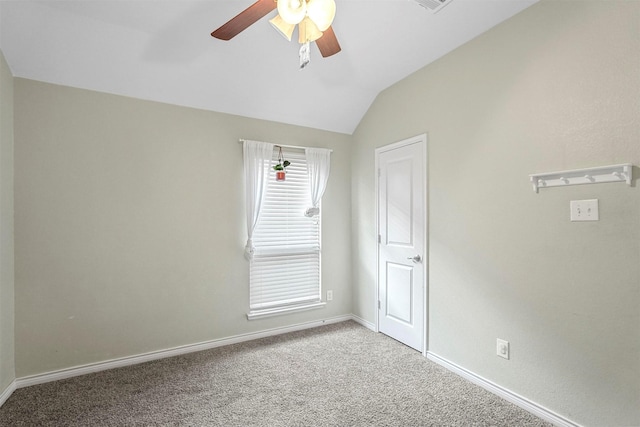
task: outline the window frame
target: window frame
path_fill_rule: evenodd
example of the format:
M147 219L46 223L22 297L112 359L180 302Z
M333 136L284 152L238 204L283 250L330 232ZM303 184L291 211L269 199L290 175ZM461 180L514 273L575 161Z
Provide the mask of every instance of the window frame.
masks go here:
M320 213L312 218L305 217L304 213L305 209L311 206L311 197L309 193L309 171L304 148L283 148L285 158L292 161L292 165L288 168L286 181L279 183L275 182L275 171L269 166L268 181L263 209L253 234L253 243L255 247L255 252L250 260L249 273L249 311L246 317L250 320L324 307L326 303L322 299L322 204L319 205ZM269 265L269 258L289 258L289 266L284 268L292 268L294 258L317 252L317 287L313 287L313 295L309 294L303 297L298 302L285 300L256 303L255 291L265 285L257 285L254 281L255 269L258 269L257 264L261 263L266 264L268 268L274 268L274 264ZM298 182L293 192L305 191L304 201L296 204L297 209L303 219L316 222L317 228L316 234L317 238L313 243L318 249L309 246L308 250L304 246L286 245L278 246L262 245L265 231L261 225L273 216L267 217L265 213L269 211L269 197L280 197L283 186L274 194L275 185L285 185L292 182ZM296 172L294 163L304 161L304 173ZM299 217L293 216L290 208L284 208L287 213L287 217L299 221ZM271 166L277 161L278 150L274 150ZM308 265L315 270L315 259L309 261ZM285 290L292 292L305 286ZM286 230L291 231L295 226ZM266 293L274 291L268 289Z

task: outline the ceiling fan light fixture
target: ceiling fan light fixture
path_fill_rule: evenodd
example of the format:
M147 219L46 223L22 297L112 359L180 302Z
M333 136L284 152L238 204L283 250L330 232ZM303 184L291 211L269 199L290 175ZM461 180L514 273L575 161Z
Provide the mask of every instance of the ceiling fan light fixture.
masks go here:
M315 23L319 30L323 32L330 27L336 15L336 5L334 0L308 0L307 7L307 16Z
M304 18L306 14L307 10L307 4L305 0L277 0L277 6L278 12L282 19L284 21L289 24L295 25L300 23Z
M292 35L295 28L295 24L290 24L284 21L280 15L276 15L273 19L269 20L271 24L278 32L280 34L284 37L289 41L291 41Z
M303 44L304 43L311 42L315 41L320 38L323 34L318 28L316 24L307 16L300 22L298 26L299 32L299 43Z
M221 40L230 40L262 18L277 8L279 14L269 21L274 28L290 42L296 25L298 25L299 41L302 45L300 53L301 68L307 67L310 58L309 43L315 42L323 58L327 58L341 51L341 49L331 25L335 15L335 0L256 0L254 3L217 29L212 32L211 36ZM418 1L445 1L449 2L454 0L414 0Z

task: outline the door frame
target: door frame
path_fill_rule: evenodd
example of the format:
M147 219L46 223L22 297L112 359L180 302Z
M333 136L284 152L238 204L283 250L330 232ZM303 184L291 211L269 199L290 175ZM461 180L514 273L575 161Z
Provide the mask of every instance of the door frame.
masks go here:
M374 305L375 309L375 331L379 333L379 314L378 303L380 296L380 282L379 278L380 258L380 244L379 240L380 232L380 213L379 209L380 205L380 173L379 158L381 153L409 145L418 143L422 146L424 155L423 179L424 191L423 203L424 215L423 233L424 245L424 256L421 265L423 272L423 335L422 355L426 357L428 349L428 319L429 315L428 310L429 271L428 216L428 201L429 197L428 184L428 145L427 134L424 133L380 147L375 149L375 177L376 209L375 233L376 251L376 288Z

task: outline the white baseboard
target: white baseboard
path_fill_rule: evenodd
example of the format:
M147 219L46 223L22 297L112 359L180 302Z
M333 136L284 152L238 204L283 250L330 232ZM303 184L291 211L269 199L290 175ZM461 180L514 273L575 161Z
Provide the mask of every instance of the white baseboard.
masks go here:
M60 380L96 372L138 364L146 362L190 353L243 342L286 333L308 329L349 320L354 320L352 315L345 315L326 319L250 333L188 345L131 356L78 366L45 373L18 378L14 383L13 389Z
M14 379L8 386L0 395L0 408L3 405L16 389L16 382Z
M431 352L427 352L427 358L479 386L516 405L538 417L559 427L581 427L581 426L546 408L484 378Z
M375 324L368 321L360 317L355 315L351 315L351 319L374 332L378 332L376 329Z
M50 382L74 377L96 372L143 363L151 361L248 341L317 327L345 321L352 320L373 331L377 332L374 324L355 315L345 315L326 319L250 333L162 350L95 363L19 378L13 381L0 395L0 408L17 388ZM431 352L427 352L427 357L436 363L491 392L541 418L559 427L581 427L581 426L527 399L473 373Z

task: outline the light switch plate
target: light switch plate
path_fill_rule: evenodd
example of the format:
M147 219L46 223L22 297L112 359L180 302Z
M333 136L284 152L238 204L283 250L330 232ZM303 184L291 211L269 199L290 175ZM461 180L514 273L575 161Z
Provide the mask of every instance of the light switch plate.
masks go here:
M599 221L598 199L591 199L589 200L576 200L570 201L570 221Z

